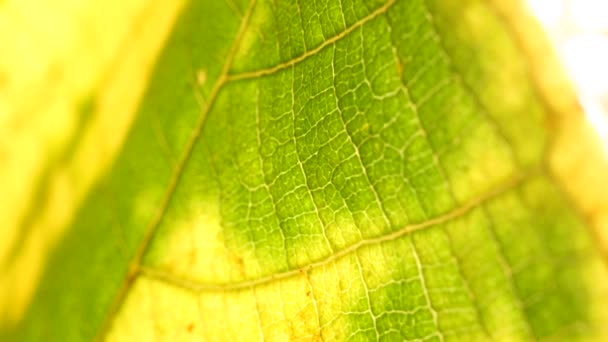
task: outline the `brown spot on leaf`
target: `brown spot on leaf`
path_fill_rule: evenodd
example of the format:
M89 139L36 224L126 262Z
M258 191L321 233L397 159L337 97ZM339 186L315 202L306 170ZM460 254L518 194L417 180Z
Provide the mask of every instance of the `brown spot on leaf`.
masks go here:
M245 266L243 258L238 255L234 254L231 255L233 260L236 265L237 270L242 277L246 276L245 267Z

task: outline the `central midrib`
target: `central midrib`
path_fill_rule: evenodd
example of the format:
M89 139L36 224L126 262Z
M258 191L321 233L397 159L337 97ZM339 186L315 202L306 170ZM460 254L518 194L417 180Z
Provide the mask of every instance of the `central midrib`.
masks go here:
M209 94L208 101L201 110L199 117L187 142L183 152L175 167L174 171L167 185L167 190L162 198L158 208L147 227L143 237L129 263L128 269L118 291L111 304L107 314L98 331L95 337L95 341L102 341L111 327L111 323L118 312L135 280L141 275L141 262L150 244L163 217L180 180L185 166L190 157L195 144L199 137L206 121L207 114L211 109L215 99L223 86L227 81L227 76L242 37L246 29L257 0L251 0L249 6L242 19L233 44L230 49L220 73ZM196 91L195 96L201 96Z
M154 270L143 267L141 262L155 234L156 230L162 219L183 172L185 165L190 158L192 150L202 131L208 113L211 109L218 94L226 83L233 81L258 77L276 72L309 58L328 46L347 36L352 31L385 12L397 1L389 0L383 5L338 34L322 43L314 49L308 51L301 55L270 68L232 75L228 74L233 61L256 4L256 0L252 0L242 20L233 45L230 50L219 76L209 94L207 102L201 110L201 114L185 147L182 156L176 165L175 170L167 185L167 189L156 212L149 224L140 243L129 264L128 270L116 296L113 301L107 315L96 336L95 340L102 340L109 329L113 318L118 311L135 280L141 275L146 275ZM333 255L340 255L339 252Z

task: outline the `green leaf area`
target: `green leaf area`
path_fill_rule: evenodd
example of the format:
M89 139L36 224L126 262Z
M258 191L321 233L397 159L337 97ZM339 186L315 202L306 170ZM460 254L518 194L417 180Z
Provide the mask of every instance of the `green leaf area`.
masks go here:
M143 340L272 341L366 341L579 340L600 339L605 335L608 275L586 224L548 171L545 152L551 143L550 113L535 89L529 65L510 26L489 1L467 0L252 0L193 0L184 8L161 55L133 125L113 165L88 194L63 237L48 258L40 284L21 322L2 331L3 339L19 341Z

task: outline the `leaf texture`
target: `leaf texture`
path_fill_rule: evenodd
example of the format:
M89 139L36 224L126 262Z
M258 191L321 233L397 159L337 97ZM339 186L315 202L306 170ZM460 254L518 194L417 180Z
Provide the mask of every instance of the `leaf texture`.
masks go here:
M510 24L492 2L434 0L214 1L196 0L187 4L164 48L134 122L111 168L96 184L77 211L65 237L49 257L44 276L23 320L5 333L14 340L222 340L345 340L350 341L600 339L606 334L608 274L585 218L566 194L547 161L554 139L551 110L537 89L529 68L533 67Z

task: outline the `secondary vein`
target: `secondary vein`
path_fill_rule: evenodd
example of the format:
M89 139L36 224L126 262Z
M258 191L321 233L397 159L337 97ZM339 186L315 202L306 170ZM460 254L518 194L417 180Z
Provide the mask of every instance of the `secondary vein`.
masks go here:
M228 75L226 80L232 81L255 78L275 73L298 63L316 54L328 46L338 41L366 23L387 11L398 0L388 0L385 4L378 8L343 31L325 41L314 49L308 51L303 54L274 66L258 70Z
M177 287L196 292L220 292L233 291L256 287L275 281L306 273L313 269L319 268L329 264L366 246L375 245L385 242L392 241L412 233L445 223L463 216L484 203L516 187L524 181L542 172L542 168L534 167L511 177L487 192L448 212L425 221L406 225L402 228L388 234L360 241L325 258L302 267L279 273L233 283L204 283L168 272L163 270L146 267L141 267L141 274L146 277L167 283Z
M96 336L95 340L102 340L109 330L113 319L120 308L135 280L141 274L141 262L154 235L166 211L177 186L182 176L185 165L190 158L195 144L200 136L206 120L208 112L210 111L219 92L227 81L227 76L235 55L252 13L255 6L256 0L251 0L248 8L242 19L233 44L227 56L219 76L211 90L207 102L201 111L194 128L187 142L183 152L174 170L170 179L165 193L155 214L146 229L144 236L130 262L128 271L122 283L118 293L114 299L105 320Z

